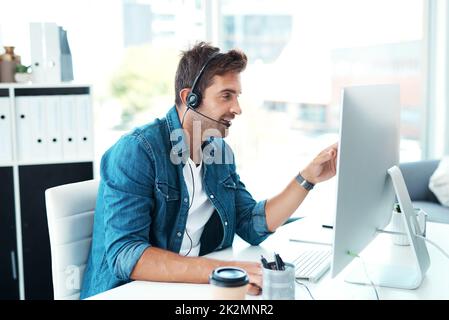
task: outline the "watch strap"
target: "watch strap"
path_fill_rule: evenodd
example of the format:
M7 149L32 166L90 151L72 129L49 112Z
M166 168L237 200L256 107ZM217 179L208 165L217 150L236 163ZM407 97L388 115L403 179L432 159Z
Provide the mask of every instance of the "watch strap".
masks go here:
M314 184L308 181L300 174L298 174L295 179L302 187L308 191L312 190L314 186Z

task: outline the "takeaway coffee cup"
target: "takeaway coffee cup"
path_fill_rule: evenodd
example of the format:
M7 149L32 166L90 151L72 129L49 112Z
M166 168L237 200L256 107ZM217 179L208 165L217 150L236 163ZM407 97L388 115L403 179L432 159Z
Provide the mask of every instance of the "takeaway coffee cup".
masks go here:
M245 270L237 267L227 266L214 269L212 273L209 278L209 283L211 284L212 296L213 299L226 300L244 300L246 293L247 289L247 285L249 282L249 278Z

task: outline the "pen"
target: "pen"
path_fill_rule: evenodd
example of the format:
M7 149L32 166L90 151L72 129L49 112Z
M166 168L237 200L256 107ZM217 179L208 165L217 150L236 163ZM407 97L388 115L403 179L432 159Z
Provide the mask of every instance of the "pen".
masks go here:
M263 256L262 254L261 256L261 262L264 268L269 269L269 266L267 261Z
M333 226L331 225L327 225L323 224L322 227L324 228L333 229Z
M332 244L331 242L319 241L310 240L302 239L290 239L290 241L298 242L303 243L317 244L331 246Z
M281 258L279 254L276 255L278 260L279 260L280 270L285 270L285 264Z
M278 254L274 253L275 262L276 270L281 270L281 268L278 257Z

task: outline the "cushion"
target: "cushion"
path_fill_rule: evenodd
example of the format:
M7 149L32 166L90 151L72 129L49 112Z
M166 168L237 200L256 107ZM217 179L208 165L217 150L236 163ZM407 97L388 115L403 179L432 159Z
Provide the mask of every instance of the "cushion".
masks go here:
M434 173L432 175L429 181L429 188L435 195L441 204L449 207L449 157L443 157Z

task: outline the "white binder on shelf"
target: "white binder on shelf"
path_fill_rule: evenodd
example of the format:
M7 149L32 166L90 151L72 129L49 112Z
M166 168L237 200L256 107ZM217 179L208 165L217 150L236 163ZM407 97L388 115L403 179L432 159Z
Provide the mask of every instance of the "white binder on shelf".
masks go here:
M18 153L19 162L33 162L46 159L47 153L47 145L45 129L46 119L42 97L31 97L25 96L16 98L16 114Z
M55 23L30 23L30 43L33 77L33 83L59 83L61 80L61 62L60 39L60 33L58 25Z
M46 129L45 140L47 143L47 160L61 160L63 155L62 140L62 132L61 117L60 100L59 96L43 96L41 98L43 102L44 112L46 120L46 124L45 129Z
M12 161L12 131L11 133L12 127L12 122L10 110L10 104L9 106L10 101L8 97L2 98L1 96L0 101L0 165L3 163L8 163Z
M78 120L76 100L76 96L71 95L60 96L61 123L62 125L62 138L63 156L64 160L69 160L78 158L78 127L77 122Z
M94 157L93 150L93 115L91 103L89 95L80 95L76 97L77 118L78 128L78 139L77 143L78 149L78 159L90 159Z

